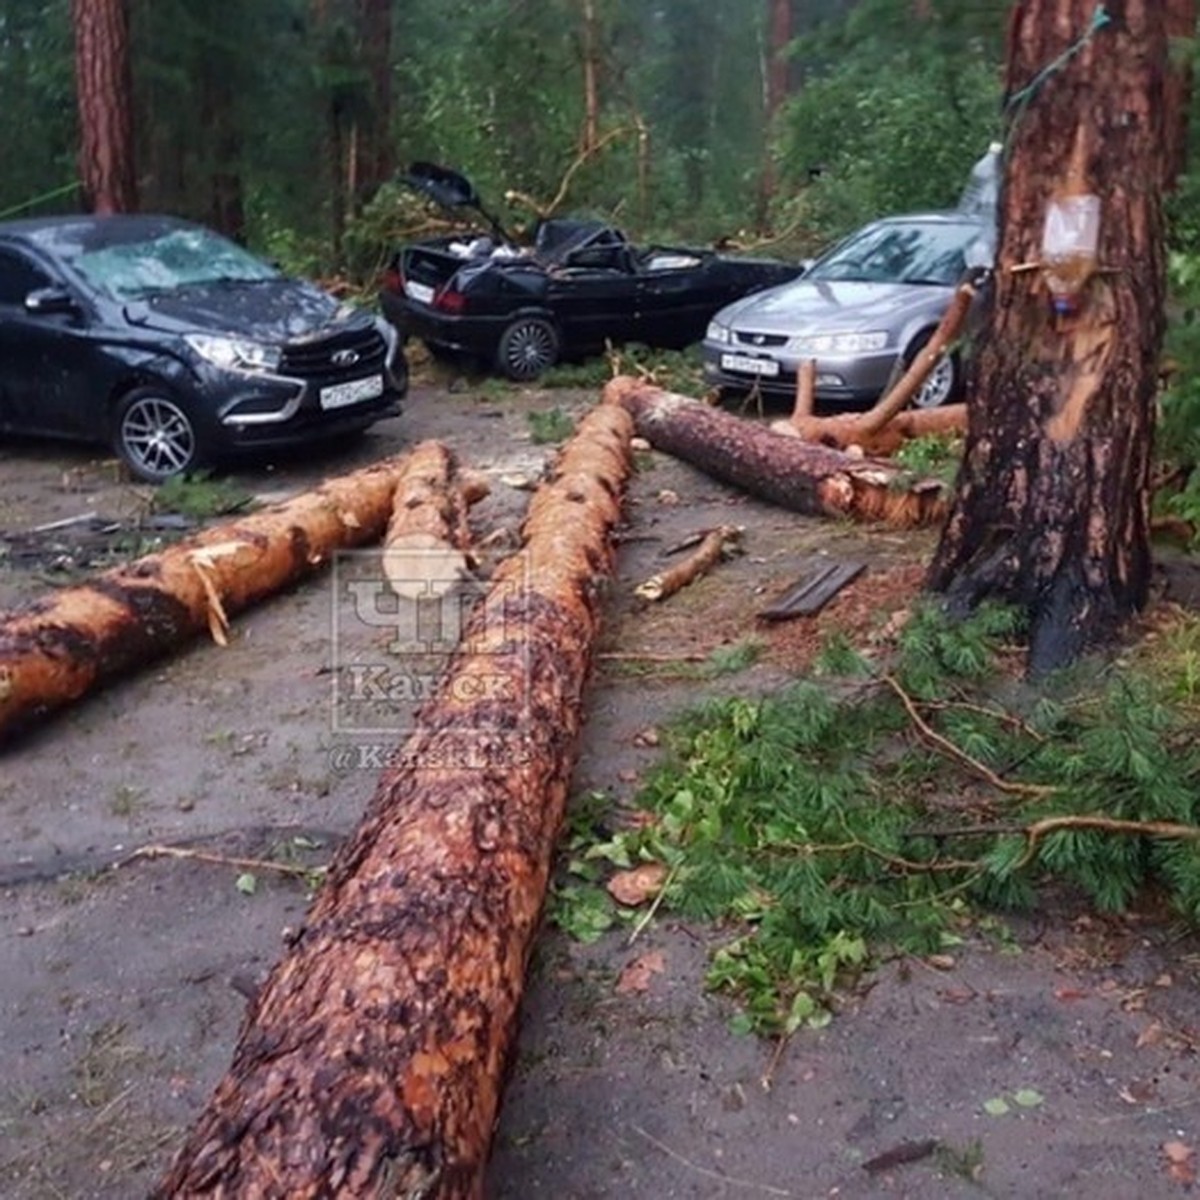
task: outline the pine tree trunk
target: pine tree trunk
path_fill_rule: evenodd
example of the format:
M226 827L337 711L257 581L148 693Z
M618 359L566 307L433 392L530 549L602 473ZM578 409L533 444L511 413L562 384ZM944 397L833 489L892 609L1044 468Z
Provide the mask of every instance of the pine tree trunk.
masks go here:
M600 60L598 20L594 0L582 0L582 62L584 85L584 121L580 149L581 155L588 155L594 152L599 142L599 84Z
M790 73L790 61L788 53L793 34L792 0L767 0L767 39L764 88L764 118L763 127L766 132L763 149L763 163L759 186L758 227L767 228L771 203L778 185L777 170L771 142L771 136L779 113L789 93Z
M370 82L370 108L369 143L361 158L358 179L358 195L365 199L392 176L394 165L394 154L392 142L392 99L391 56L393 25L391 0L360 0L359 24L362 53Z
M1159 191L1172 141L1163 116L1168 40L1162 0L1115 0L1104 6L1111 20L1094 29L1095 0L1027 0L1015 10L1010 32L1008 79L1009 135L994 302L977 360L966 449L953 508L931 569L930 587L947 595L952 611L965 611L989 597L1016 604L1030 615L1030 672L1036 675L1071 662L1084 648L1110 638L1146 601L1150 573L1149 470L1158 361L1164 326L1164 231ZM1045 269L1023 269L1040 261L1047 202L1080 191L1098 195L1102 205L1096 273L1084 284L1078 316L1059 316L1052 310Z
M72 17L75 41L75 69L80 128L79 170L88 209L99 214L130 212L138 208L133 125L132 86L129 53L129 30L125 0L72 0Z
M621 489L630 469L630 420L618 408L602 407L590 413L530 505L522 551L502 564L467 626L461 649L380 783L363 822L338 854L300 932L247 1013L233 1061L155 1197L406 1197L412 1200L465 1200L479 1197L530 951L544 899L582 720L582 694L598 620L601 587L613 564L611 536L620 515Z

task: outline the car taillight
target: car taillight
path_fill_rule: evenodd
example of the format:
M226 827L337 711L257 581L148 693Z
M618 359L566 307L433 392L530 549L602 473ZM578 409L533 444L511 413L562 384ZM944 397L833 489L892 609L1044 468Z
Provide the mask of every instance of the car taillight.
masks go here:
M382 285L385 290L397 292L403 291L404 281L402 273L398 267L390 267L384 271L383 276Z
M446 288L437 293L432 304L438 310L452 314L461 314L467 309L467 297L461 292Z

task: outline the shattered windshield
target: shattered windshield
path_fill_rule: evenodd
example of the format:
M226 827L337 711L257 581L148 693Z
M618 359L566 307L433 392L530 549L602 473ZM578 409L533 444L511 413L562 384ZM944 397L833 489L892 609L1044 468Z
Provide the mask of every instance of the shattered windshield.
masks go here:
M276 269L226 239L200 228L173 229L151 240L112 244L99 249L82 251L73 260L73 266L90 284L120 300L131 300L180 289L218 284L254 282L279 278L280 274Z
M815 280L856 282L955 285L965 270L965 250L980 237L980 227L973 223L950 223L914 222L877 225L861 231L817 263L804 277L805 282Z

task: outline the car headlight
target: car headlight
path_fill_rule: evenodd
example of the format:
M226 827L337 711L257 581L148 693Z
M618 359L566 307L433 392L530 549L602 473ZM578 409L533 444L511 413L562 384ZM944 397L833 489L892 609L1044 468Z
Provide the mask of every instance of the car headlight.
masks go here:
M277 369L280 363L280 348L252 341L221 336L201 334L190 334L185 336L185 340L194 351L209 362L224 369L250 371L269 371Z
M722 324L715 320L709 322L706 332L706 340L712 341L724 344L730 342L730 331L729 327Z
M886 331L876 331L863 333L817 334L793 338L793 347L802 354L851 354L875 351L882 349L887 345L888 335Z

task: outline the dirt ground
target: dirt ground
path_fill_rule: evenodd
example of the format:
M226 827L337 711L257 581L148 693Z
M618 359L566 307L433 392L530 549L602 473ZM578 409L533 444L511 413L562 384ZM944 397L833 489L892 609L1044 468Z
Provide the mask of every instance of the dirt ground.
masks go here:
M1151 919L1101 919L1066 901L1035 919L996 927L940 961L892 961L844 1001L830 1027L797 1036L776 1061L773 1047L728 1032L729 1005L703 992L702 975L715 932L668 919L651 924L633 947L624 928L585 948L547 926L535 954L519 1047L494 1147L487 1191L496 1198L700 1197L1171 1197L1191 1191L1191 1160L1172 1161L1163 1146L1200 1144L1198 1069L1200 954L1187 932ZM348 621L334 575L324 574L237 620L229 648L200 642L61 714L0 754L0 1012L4 1030L0 1104L0 1195L13 1199L145 1195L229 1061L247 993L268 970L307 906L304 880L193 858L150 856L146 848L168 846L219 856L318 865L354 826L376 783L379 749L395 744L412 712L393 708L381 725L364 722L335 689L346 665L378 657L388 629ZM803 667L821 635L811 621L768 632L753 617L813 553L865 559L869 569L818 623L866 626L905 604L931 541L794 516L751 502L664 456L644 453L630 492L618 580L610 592L575 791L628 801L656 752L645 735L707 692L756 693L779 687ZM551 448L532 443L527 412L583 409L585 394L522 392L488 385L415 388L405 413L352 447L239 469L237 483L270 499L428 436L443 437L493 479L493 494L474 514L480 534L514 528ZM148 501L87 449L0 444L0 529L9 535L91 512L89 524L16 540L0 563L0 609L39 594L68 574L148 543L128 528ZM745 526L745 553L661 608L645 609L630 594L679 537L722 522ZM759 637L764 653L746 670L704 683L670 664ZM616 991L620 969L647 951L661 951L664 968L640 994ZM370 553L345 568L371 572Z

